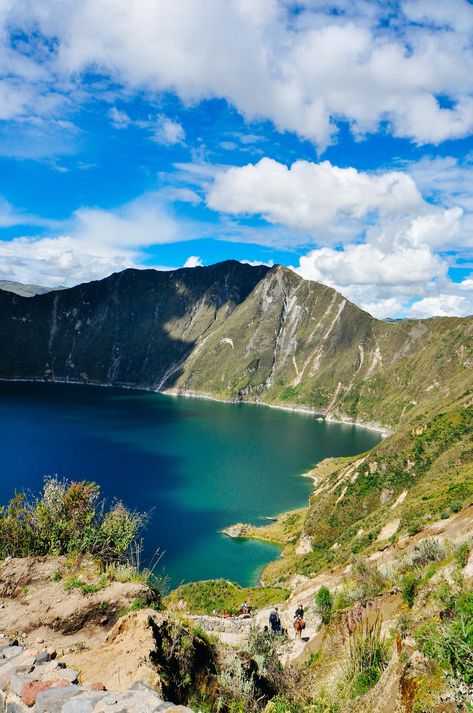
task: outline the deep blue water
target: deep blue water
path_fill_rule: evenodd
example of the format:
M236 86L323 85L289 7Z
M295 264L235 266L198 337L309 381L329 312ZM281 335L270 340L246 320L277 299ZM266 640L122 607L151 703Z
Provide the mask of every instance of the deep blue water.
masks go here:
M145 557L149 559L158 547L167 552L160 563L175 584L184 581L223 577L245 584L255 583L262 567L280 554L276 546L252 541L234 541L218 533L222 528L236 522L264 523L263 517L305 505L313 483L300 475L326 456L357 454L375 446L380 434L360 428L317 421L313 416L245 404L225 404L198 399L178 398L143 392L56 384L0 383L0 502L6 503L16 489L39 490L45 474L98 481L107 499L119 498L132 508L153 512L145 534Z

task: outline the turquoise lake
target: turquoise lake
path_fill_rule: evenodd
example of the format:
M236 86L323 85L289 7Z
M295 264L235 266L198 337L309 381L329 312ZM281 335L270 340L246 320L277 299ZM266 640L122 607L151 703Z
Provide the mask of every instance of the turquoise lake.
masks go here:
M45 474L55 474L72 479L88 479L100 483L106 499L120 498L130 507L151 512L150 522L145 532L145 557L150 558L157 548L167 551L160 564L175 586L182 581L222 577L247 585L256 583L263 566L279 555L279 549L272 545L250 541L236 541L218 533L222 528L236 522L265 523L264 518L305 505L312 488L312 480L300 476L324 457L360 453L374 446L381 439L378 433L357 427L317 421L313 416L248 404L225 404L200 399L180 398L145 392L56 384L0 383L0 503L6 503L18 488L39 491Z

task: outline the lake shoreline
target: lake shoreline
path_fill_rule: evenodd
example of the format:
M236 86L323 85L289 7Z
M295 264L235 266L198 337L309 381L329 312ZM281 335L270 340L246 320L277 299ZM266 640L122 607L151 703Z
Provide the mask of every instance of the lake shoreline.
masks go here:
M151 387L137 386L129 384L116 384L58 378L53 381L49 380L29 378L14 378L10 379L0 378L3 383L13 383L40 384L51 387L55 384L62 386L94 386L111 390L116 389L117 393L127 391L141 392L143 394L156 394L169 397L174 400L180 397L199 399L228 404L238 404L264 406L281 411L296 413L307 416L312 420L325 421L336 424L359 428L366 431L376 432L382 436L387 435L385 429L347 421L343 423L340 419L325 418L317 411L308 407L303 407L269 404L259 401L219 399L209 394L188 391L170 390L160 391ZM238 535L233 535L234 539L259 542L277 547L277 551L266 564L257 567L251 580L253 586L263 586L265 569L273 562L284 556L284 548L291 543L281 534L280 529L288 515L297 512L301 514L307 511L309 499L305 498L296 510L287 510L283 509L274 515L263 525L244 525L245 531ZM314 479L313 472L318 462L308 470L298 472L299 477ZM216 531L223 537L232 537L228 531L232 528L230 524ZM191 574L191 581L194 581Z
M375 422L356 422L347 418L340 418L329 415L325 415L320 411L307 406L288 406L277 404L272 404L262 401L244 399L238 400L225 399L203 392L175 389L167 389L161 390L153 387L139 386L128 384L119 384L67 379L59 376L53 380L46 380L38 378L10 378L0 377L0 382L9 383L27 383L60 384L79 386L93 386L103 388L128 390L155 393L174 398L178 397L202 399L227 404L247 404L314 416L318 420L336 424L350 426L380 433L383 439L392 434L392 429Z
M263 401L249 400L244 399L240 400L234 400L218 398L205 392L183 391L176 389L169 389L157 392L167 396L205 399L221 403L234 404L246 404L265 407L280 410L314 416L318 420L336 424L350 426L372 431L379 433L385 438L392 434L392 430L378 423L373 423L355 422L347 418L340 418L328 415L326 417L322 412L306 406L288 406L268 403Z

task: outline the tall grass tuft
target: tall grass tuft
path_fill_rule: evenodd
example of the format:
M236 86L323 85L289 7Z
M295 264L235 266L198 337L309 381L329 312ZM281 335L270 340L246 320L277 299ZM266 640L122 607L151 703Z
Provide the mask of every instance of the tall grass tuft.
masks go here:
M358 623L353 633L349 638L349 651L346 676L350 686L350 692L353 697L364 694L376 684L388 662L388 650L386 642L381 632L382 626L382 619L378 611L374 618L367 617Z

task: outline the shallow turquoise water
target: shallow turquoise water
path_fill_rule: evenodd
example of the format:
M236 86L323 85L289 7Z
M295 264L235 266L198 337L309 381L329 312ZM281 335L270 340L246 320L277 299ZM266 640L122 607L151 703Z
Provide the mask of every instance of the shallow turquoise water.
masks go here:
M145 532L146 555L149 559L158 547L167 551L161 563L173 583L218 577L225 577L244 584L255 583L262 567L280 554L278 547L251 541L234 541L218 533L222 528L236 522L264 523L264 517L305 505L313 483L300 475L326 456L357 454L379 442L379 434L360 428L317 421L313 416L245 404L225 404L198 399L176 398L144 392L66 385L21 383L1 383L0 388L0 502L5 503L17 488L39 490L44 474L57 474L75 479L89 479L99 482L107 499L119 498L131 507L152 512L149 526Z

